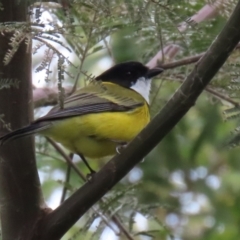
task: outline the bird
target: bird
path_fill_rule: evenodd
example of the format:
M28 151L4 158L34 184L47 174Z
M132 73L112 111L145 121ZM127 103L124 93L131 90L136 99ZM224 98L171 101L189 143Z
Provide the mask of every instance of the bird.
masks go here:
M130 61L117 64L107 70L98 76L88 85L78 90L70 96L65 98L63 108L58 105L54 106L46 115L37 119L26 126L6 134L0 138L0 146L5 144L10 141L26 136L34 134L39 134L48 137L62 145L72 152L79 155L89 169L91 173L95 172L87 162L86 158L95 159L115 155L118 151L118 147L124 146L132 140L150 121L149 102L149 97L151 86L151 79L164 71L158 67L151 69L139 62L135 61Z

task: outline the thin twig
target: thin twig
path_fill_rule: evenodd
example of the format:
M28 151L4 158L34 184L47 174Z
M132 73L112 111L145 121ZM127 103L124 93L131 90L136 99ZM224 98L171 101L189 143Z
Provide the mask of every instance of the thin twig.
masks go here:
M163 83L164 79L161 79L161 83L160 83L154 96L151 102L151 105L154 104L155 100L156 100L157 96L158 95Z
M75 68L78 68L66 57L56 48L52 45L50 44L45 40L40 37L35 36L33 39L37 40L43 43L48 47L58 54L60 56L62 56L65 61L69 64Z
M110 48L106 39L107 38L103 38L103 41L108 53L108 54L112 60L114 62L115 62L113 56L113 54Z
M93 30L93 26L89 28L89 30L87 38L87 42L83 52L80 60L80 64L78 68L78 72L76 76L74 84L72 89L70 95L76 91L79 77L82 71L83 64L89 48L89 45L90 39L92 35ZM95 10L92 22L93 24L96 21L97 11Z
M36 149L35 153L43 156L48 157L55 160L59 161L63 161L62 160L61 158L56 158L58 157L53 156L50 154L44 152L38 151Z
M233 100L227 96L216 91L209 87L207 87L206 86L205 91L210 93L216 97L232 104L236 107L238 107L240 105L239 102L237 102Z
M116 225L117 225L121 232L123 232L123 233L127 238L127 239L131 240L135 240L134 239L127 230L117 217L118 216L113 215L111 218Z
M172 69L177 67L186 65L194 63L196 63L205 53L206 52L199 54L195 56L191 56L186 58L184 58L180 60L160 65L161 66L165 69Z
M60 200L60 204L65 200L67 191L67 184L68 184L70 180L71 170L71 165L67 164L67 168L66 175L64 183L64 186L62 191L62 195ZM71 159L73 159L73 155L75 154L71 153L69 157Z
M235 101L228 96L218 92L217 91L212 88L214 87L208 86L203 90L213 95L219 99L223 100L231 104L232 104L237 107L240 105L240 103ZM184 79L178 79L178 80L170 78L165 78L165 80L167 80L175 82L183 83L184 81Z
M69 157L63 150L60 146L56 144L53 140L47 137L46 138L47 140L57 151L75 171L81 178L85 180L85 176L84 175L76 166Z
M187 57L180 60L168 63L167 63L160 65L162 64L159 65L165 69L172 69L177 67L186 65L198 62L201 58L206 52L203 52L195 56L193 56ZM236 46L235 50L240 49L240 43Z

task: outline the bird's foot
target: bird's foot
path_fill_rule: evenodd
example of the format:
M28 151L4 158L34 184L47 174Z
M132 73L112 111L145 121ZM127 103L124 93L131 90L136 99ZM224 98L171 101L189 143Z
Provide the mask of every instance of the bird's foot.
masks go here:
M89 183L93 182L94 175L97 173L95 171L91 169L91 172L86 175L86 178L87 182L91 182Z
M126 148L128 144L126 143L122 144L121 144L116 147L116 152L119 154L121 154L122 151L124 151L122 150Z

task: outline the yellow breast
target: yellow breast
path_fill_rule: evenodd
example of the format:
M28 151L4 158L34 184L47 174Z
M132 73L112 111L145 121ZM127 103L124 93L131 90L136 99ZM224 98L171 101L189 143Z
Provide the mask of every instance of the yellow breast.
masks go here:
M147 124L150 121L149 108L146 102L144 105L128 112L111 112L91 114L67 119L56 122L51 128L44 132L44 134L52 138L56 141L62 143L65 147L74 152L83 154L85 157L96 158L100 158L105 156L114 155L116 152L116 147L121 143L126 143L132 140Z

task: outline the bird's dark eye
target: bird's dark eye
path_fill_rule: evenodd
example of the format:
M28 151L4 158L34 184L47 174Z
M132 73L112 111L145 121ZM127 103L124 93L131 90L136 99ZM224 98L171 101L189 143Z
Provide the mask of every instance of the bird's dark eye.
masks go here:
M127 74L130 75L133 73L130 71L128 71Z

